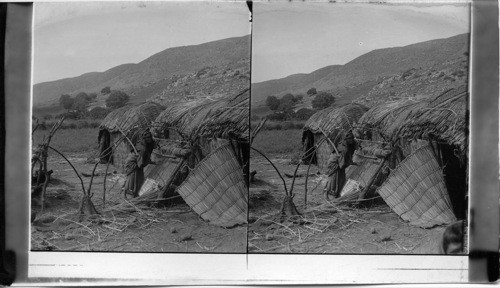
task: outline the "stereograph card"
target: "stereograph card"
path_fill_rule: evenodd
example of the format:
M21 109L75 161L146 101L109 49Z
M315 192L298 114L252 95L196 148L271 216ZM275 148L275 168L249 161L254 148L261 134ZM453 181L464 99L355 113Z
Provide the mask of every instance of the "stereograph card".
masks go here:
M23 286L52 285L269 285L458 284L496 282L499 270L498 107L498 7L493 2L460 0L431 3L427 1L197 1L120 1L0 3L0 12L5 22L4 73L3 81L5 100L4 192L5 214L2 283Z

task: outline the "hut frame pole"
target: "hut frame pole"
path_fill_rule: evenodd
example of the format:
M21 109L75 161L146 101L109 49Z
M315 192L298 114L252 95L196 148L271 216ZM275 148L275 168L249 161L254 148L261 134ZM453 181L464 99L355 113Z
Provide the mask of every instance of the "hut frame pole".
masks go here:
M267 156L255 148L250 146L250 148L257 152L261 155L271 164L278 174L282 181L284 186L286 196L290 196L289 195L287 188L286 183L284 179L278 169Z
M385 158L381 160L381 162L376 169L376 170L369 182L361 192L358 198L357 203L358 204L364 199L366 194L370 188L377 177L386 161L386 158Z
M126 135L123 131L123 130L118 127L117 128L122 134L132 147L136 154L138 154L138 152L135 147L131 140Z
M304 201L304 210L307 206L307 201L308 183L309 173L312 162L313 161L309 161L308 169L307 169L305 182ZM323 143L326 139L322 139L316 144L304 153L304 154L308 153L310 149L313 149L312 153L316 152L319 147L319 145Z
M329 142L331 144L335 151L338 156L340 156L340 155L334 143L333 142L328 136L324 130L321 127L319 128L320 130L324 135Z
M257 135L263 127L267 121L268 120L267 116L266 118L264 118L252 132L251 135L250 142L250 146L253 142L253 141Z
M174 173L167 183L164 185L164 189L160 189L157 194L157 199L155 200L159 201L163 199L163 193L167 191L167 190L172 184L176 178L179 172L182 168L185 163L187 162L186 158L181 158L183 159L179 162L175 168L175 172Z

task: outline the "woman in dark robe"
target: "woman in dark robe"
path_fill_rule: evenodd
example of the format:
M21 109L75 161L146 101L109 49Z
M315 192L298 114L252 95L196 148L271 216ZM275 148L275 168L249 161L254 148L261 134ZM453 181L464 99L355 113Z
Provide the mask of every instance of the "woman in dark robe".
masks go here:
M151 160L151 154L154 148L154 143L152 135L149 131L145 131L141 136L141 138L137 146L137 155L134 150L135 149L131 149L130 153L126 159L125 170L127 178L125 184L125 198L127 194L131 194L134 198L139 196L139 192L144 182L144 168L149 164L155 164Z
M338 198L346 181L346 176L345 171L348 166L358 164L351 161L355 150L355 145L354 136L350 130L345 136L343 146L340 150L338 156L334 150L327 163L327 171L328 179L325 187L327 200L329 195L333 195L335 199Z

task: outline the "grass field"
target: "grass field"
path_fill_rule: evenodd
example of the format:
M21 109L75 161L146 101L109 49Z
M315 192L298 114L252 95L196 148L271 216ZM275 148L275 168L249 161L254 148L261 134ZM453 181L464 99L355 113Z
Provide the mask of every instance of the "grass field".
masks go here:
M99 127L99 126L102 121L102 119L98 120L94 119L65 119L60 128L61 129L74 129L91 128L95 128ZM53 127L52 126L59 120L53 119L49 120L39 120L39 125L38 130L49 130ZM33 122L33 129L36 122L34 120Z
M97 151L98 147L97 139L98 133L98 128L84 128L80 129L61 129L56 132L51 141L50 145L61 152L71 153L78 152L84 152ZM36 130L33 136L33 147L41 143L43 136L48 136L48 130Z
M297 120L281 121L277 121L267 120L262 130L294 130L298 129L299 130L303 128L306 121L304 120ZM260 121L251 121L250 125L252 129L253 129L259 125Z
M301 139L302 135L302 129L290 129L286 130L261 130L254 140L252 146L267 155L277 155L277 154L290 156L293 155L300 154L302 149Z

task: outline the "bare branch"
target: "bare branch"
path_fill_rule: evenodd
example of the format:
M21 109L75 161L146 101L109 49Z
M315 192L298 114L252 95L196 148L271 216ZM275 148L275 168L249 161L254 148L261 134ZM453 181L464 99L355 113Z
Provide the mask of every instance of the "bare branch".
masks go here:
M54 151L64 158L70 165L74 171L77 176L80 180L82 188L82 190L85 196L85 189L83 181L81 177L74 166L73 165L63 154L56 149L50 146L47 147L51 149Z
M269 119L267 118L268 117L264 118L252 132L250 140L250 145L251 145L254 139L260 131L267 121Z
M290 195L289 194L287 189L285 180L284 179L278 169L267 156L266 156L261 152L255 148L253 147L249 147L252 149L257 152L261 155L271 164L278 174L282 181L284 186L286 196Z

